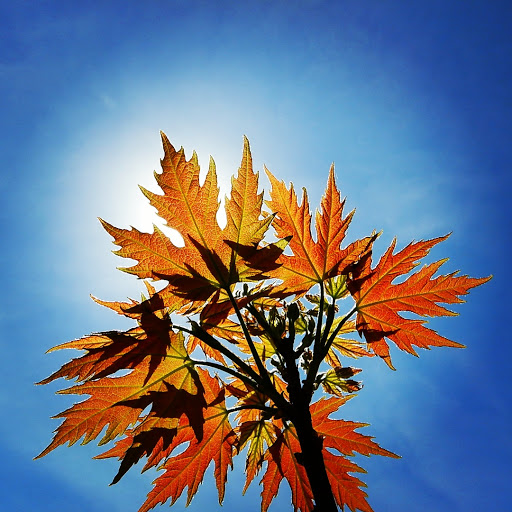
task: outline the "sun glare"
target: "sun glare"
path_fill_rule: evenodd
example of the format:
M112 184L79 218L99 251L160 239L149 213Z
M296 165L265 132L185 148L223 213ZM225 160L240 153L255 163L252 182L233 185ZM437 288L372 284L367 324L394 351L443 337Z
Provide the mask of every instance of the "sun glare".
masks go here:
M94 191L86 191L89 187L84 183L81 192L89 198L88 210L111 223L120 227L132 226L143 232L153 232L154 224L169 236L174 245L181 247L185 244L183 239L177 231L167 226L165 220L160 217L139 189L139 185L157 194L163 194L154 178L153 171L161 172L160 159L163 154L158 134L155 134L150 145L146 143L147 136L130 136L131 142L122 144L128 149L122 154L115 154L101 143L89 153L89 159L80 159L79 175L83 177L88 176L88 183L95 183ZM225 196L229 194L231 187L231 175L235 173L239 162L233 166L233 158L216 158L216 155L212 155L215 161L219 193L219 210L217 214L217 221L221 227L226 225L226 216L224 206ZM197 150L201 173L199 182L203 183L209 166L210 155L203 151ZM186 159L191 158L194 148L185 147ZM176 147L180 148L180 141L171 141ZM91 169L94 169L95 178L91 177ZM229 162L231 172L225 170Z

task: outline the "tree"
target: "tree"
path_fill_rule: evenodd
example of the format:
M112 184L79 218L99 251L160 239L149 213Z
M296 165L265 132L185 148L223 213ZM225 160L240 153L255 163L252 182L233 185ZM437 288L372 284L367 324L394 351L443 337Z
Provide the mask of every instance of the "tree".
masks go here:
M244 139L243 158L226 204L227 223L222 229L215 218L219 208L217 179L213 159L201 186L196 153L187 161L183 148L177 152L163 133L162 174L154 174L163 196L141 189L167 225L182 234L184 246L176 246L156 225L152 234L118 228L100 220L119 248L115 254L137 261L132 267L121 269L142 279L162 282L159 291L146 280L147 297L127 302L95 301L137 322L130 330L102 332L56 346L53 350L68 348L86 351L40 383L44 384L59 378L76 379L77 384L59 393L90 396L55 417L64 419L49 446L37 457L42 457L61 444L87 443L101 435L99 446L117 440L111 448L96 458L118 457L121 461L114 484L141 458L147 458L143 471L156 466L163 471L139 511L144 512L170 499L172 505L187 487L188 503L195 494L211 461L221 503L229 469L235 454L246 453L246 481L244 492L263 466L262 512L267 510L283 479L289 482L295 511L335 511L338 507L371 512L361 481L352 474L363 471L349 458L355 454L397 456L379 446L368 436L356 431L365 424L330 418L362 385L353 378L360 370L345 363L346 358L379 356L393 370L388 344L415 355L415 347L463 346L428 329L425 317L455 315L441 304L461 303L460 296L491 278L436 274L445 259L411 272L433 247L447 236L412 243L395 253L395 240L375 266L372 262L372 249L377 233L342 246L354 212L345 213L331 166L325 193L315 217L316 241L311 234L311 215L306 191L299 206L293 184L289 188L265 169L271 184L268 212L263 210L263 193L258 193L258 174L254 173L248 140ZM276 233L275 242L263 241L271 225ZM417 319L402 316L401 312L416 313ZM345 337L357 331L359 340Z

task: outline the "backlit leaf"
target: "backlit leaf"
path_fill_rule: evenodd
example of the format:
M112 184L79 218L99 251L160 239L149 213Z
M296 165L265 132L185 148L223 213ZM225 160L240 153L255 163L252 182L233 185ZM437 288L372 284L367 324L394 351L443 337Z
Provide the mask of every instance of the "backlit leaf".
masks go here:
M425 266L402 282L393 285L394 279L408 274L429 252L432 247L448 237L444 236L430 240L411 243L394 255L395 241L390 246L375 268L371 268L371 258L368 254L353 270L348 286L356 302L357 308L357 330L364 335L372 350L393 368L386 338L394 342L397 347L417 356L414 347L428 348L432 346L440 346L463 347L460 343L452 341L438 334L424 325L426 320L408 319L398 313L404 311L415 313L420 316L454 316L453 312L440 305L440 303L461 303L459 296L467 294L468 290L489 280L490 278L471 278L467 276L459 276L455 273L433 277L437 270L447 260L442 260Z
M262 480L263 486L261 512L266 512L272 500L278 493L280 484L283 478L287 480L292 493L292 501L295 511L310 512L313 508L313 496L304 467L298 462L295 454L301 451L299 442L292 426L284 429L270 449L266 457L267 462L267 467Z
M313 240L311 232L311 217L306 189L303 192L302 201L299 206L293 185L288 189L283 181L278 181L267 169L266 171L272 186L271 199L267 204L276 217L273 224L279 238L292 235L289 246L293 253L292 257L284 254L279 259L280 267L271 274L283 281L282 289L287 293L303 294L316 284L338 275L343 274L351 264L358 261L371 247L373 236L356 241L342 250L341 246L354 212L343 217L344 201L340 201L340 194L336 186L333 166L331 166L326 192L322 198L321 211L316 213L315 221L317 241Z
M145 512L157 505L170 499L172 505L179 497L187 486L187 504L189 504L202 480L208 466L213 461L215 465L214 473L219 495L219 504L223 501L227 476L227 469L232 466L233 446L236 440L236 436L229 422L224 399L224 391L219 385L216 379L210 378L206 372L201 372L201 377L205 390L205 398L208 403L204 418L204 432L202 440L198 441L195 437L192 428L184 426L178 432L172 443L169 451L183 443L190 443L185 451L168 459L160 468L165 472L155 480L153 489L149 494L147 499L140 509L140 512Z

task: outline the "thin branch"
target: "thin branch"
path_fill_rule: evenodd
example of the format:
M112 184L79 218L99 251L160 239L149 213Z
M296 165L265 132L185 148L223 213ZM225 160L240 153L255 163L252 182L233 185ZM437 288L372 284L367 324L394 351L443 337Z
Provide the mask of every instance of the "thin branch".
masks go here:
M320 346L324 348L327 343L327 341L331 327L333 323L335 314L335 300L333 300L333 303L328 305L328 310L325 325L323 330L323 334L321 340Z
M326 342L323 349L323 355L322 360L326 356L331 346L339 332L345 323L351 318L353 314L357 312L357 304L352 309L340 322L336 328L333 332L329 337Z
M245 375L227 366L211 361L202 361L191 359L191 362L195 365L208 366L222 371L229 374L234 377L239 379L252 388L264 394L265 390L260 388L259 384L251 379Z
M293 349L293 342L295 335L294 325L291 319L289 317L289 324L293 324L293 340L290 336L290 332L285 344L283 339L275 337L273 329L265 317L257 308L254 304L251 303L246 306L249 311L256 319L258 323L270 337L276 349L276 354L282 367L278 369L283 378L289 383L290 378L296 368L295 360L297 357ZM283 368L287 370L288 376L283 373ZM300 388L300 378L298 381Z
M240 358L212 336L204 330L200 328L196 322L192 322L193 326L197 326L197 328L192 330L180 326L174 325L175 328L198 338L213 349L218 351L228 358L244 372L252 377L256 381L263 383L259 375L246 363Z
M325 297L324 286L323 282L319 282L320 290L320 297L319 310L317 318L317 329L315 337L314 353L320 348L322 328L323 318L323 310L325 301Z
M254 316L260 327L262 327L266 334L268 334L275 349L277 349L277 354L280 358L281 355L280 350L282 347L282 340L274 336L274 331L272 326L270 325L265 317L257 308L253 303L249 303L246 307L250 313Z
M258 323L265 331L267 333L271 336L273 342L276 344L276 340L273 335L272 328L265 317L257 308L253 303L249 303L246 307L251 314L255 317Z
M235 407L231 409L227 409L227 412L230 413L237 412L243 410L249 410L256 409L264 411L270 413L278 412L278 408L261 405L253 404L255 405L244 405Z
M251 354L255 362L262 379L273 387L273 386L268 376L268 373L261 360L257 352L256 348L248 330L247 326L242 316L241 312L235 299L229 287L226 287L225 289L227 293L243 331L251 352Z
M324 345L319 347L319 350L314 352L313 360L310 365L307 377L303 387L304 391L307 395L312 397L315 382L320 365L326 356L334 340L341 329L346 322L357 310L357 306L354 307L340 322L336 328L331 334ZM325 330L328 332L327 327L327 321Z
M295 322L299 316L299 311L298 307L296 303L293 303L289 305L287 312L288 324L288 344L293 348L294 343L296 334L295 327Z
M216 339L199 326L196 322L192 322L193 330L178 326L175 326L177 329L197 337L213 349L218 351L232 361L243 372L249 376L250 380L244 380L248 377L241 378L242 374L219 364L212 362L207 362L201 363L224 371L231 374L245 382L255 389L268 396L283 412L288 410L289 404L277 391L269 377L268 373L263 366L258 356L257 363L259 360L264 372L262 376L256 372L245 362ZM254 349L254 345L249 335L246 325L230 290L228 294L233 303L243 330L247 333Z
M323 359L322 340L323 311L325 300L324 285L322 281L320 284L320 293L319 312L318 312L316 329L315 340L313 352L313 358L309 366L306 379L303 383L303 390L304 396L309 403L313 394L314 383L321 363Z

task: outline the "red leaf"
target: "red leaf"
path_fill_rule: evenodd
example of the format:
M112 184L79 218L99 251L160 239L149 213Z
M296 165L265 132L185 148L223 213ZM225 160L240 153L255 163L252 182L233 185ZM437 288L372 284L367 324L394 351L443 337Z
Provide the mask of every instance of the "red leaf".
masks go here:
M394 255L395 241L392 243L375 268L371 268L371 256L367 255L352 271L352 278L348 283L348 287L356 301L358 314L356 326L360 334L364 335L372 350L384 360L393 369L386 338L394 342L401 349L417 356L413 346L428 348L432 346L441 346L462 347L463 345L441 336L434 331L424 326L426 320L418 320L405 318L398 313L406 310L421 316L437 316L456 315L438 303L458 303L463 302L458 296L467 294L469 289L487 282L490 278L471 278L467 276L458 276L454 273L437 277L432 277L446 259L426 266L398 284L392 284L396 278L407 275L429 251L434 246L448 237L444 236L430 240L412 243Z
M305 469L297 460L294 454L301 451L300 445L293 427L283 428L282 433L278 437L275 443L270 448L266 457L268 463L267 468L262 480L263 485L261 511L266 512L272 500L278 493L281 481L285 478L290 486L292 494L292 503L294 507L294 511L309 512L313 509L313 497Z
M317 236L317 242L313 240L311 233L311 220L307 192L303 191L302 201L299 207L293 185L288 189L283 181L278 181L267 169L266 171L272 186L271 201L266 202L268 206L276 215L273 225L279 238L292 235L289 245L294 256L282 255L278 261L281 265L278 269L272 272L272 276L281 279L283 283L280 289L287 294L295 293L301 295L307 292L311 287L332 277L345 273L350 265L359 260L371 247L374 237L368 237L357 241L342 250L341 245L354 212L343 218L344 201L340 201L340 194L335 184L334 167L331 166L327 187L321 203L321 212L317 212L315 220Z
M219 503L223 502L228 467L232 466L233 446L236 440L236 436L228 420L228 414L224 400L224 389L220 388L217 380L208 376L207 372L200 371L201 381L205 389L205 397L208 403L204 416L204 433L201 441L196 440L192 428L185 426L179 428L176 436L170 445L169 454L177 446L183 443L189 443L188 449L178 455L168 458L161 468L166 472L155 480L155 485L139 512L145 512L157 505L170 499L172 505L179 497L187 486L187 506L196 492L210 463L215 462L214 474L219 495Z

